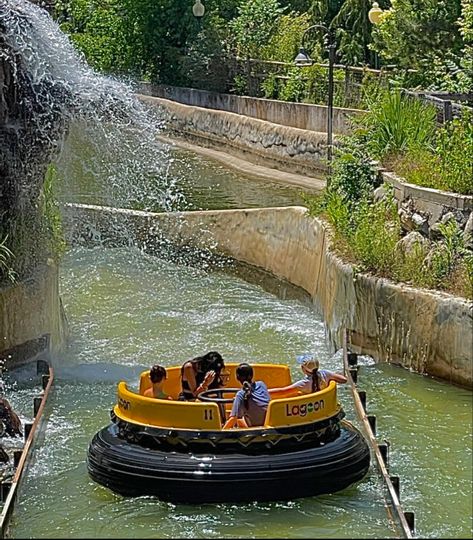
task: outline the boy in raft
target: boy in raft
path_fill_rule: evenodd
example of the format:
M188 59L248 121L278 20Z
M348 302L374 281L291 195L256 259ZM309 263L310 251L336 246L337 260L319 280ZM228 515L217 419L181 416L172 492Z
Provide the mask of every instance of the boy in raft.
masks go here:
M166 379L167 375L166 369L162 366L158 365L154 365L150 370L150 374L149 375L152 386L144 392L144 396L159 399L167 399L171 400L173 398L167 394L163 390L163 386Z

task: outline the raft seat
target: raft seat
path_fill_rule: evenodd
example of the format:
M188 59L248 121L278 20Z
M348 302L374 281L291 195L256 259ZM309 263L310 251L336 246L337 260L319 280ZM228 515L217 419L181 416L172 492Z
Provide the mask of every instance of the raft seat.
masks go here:
M275 364L252 364L254 371L254 380L262 380L270 388L282 387L291 384L291 377L289 368L285 365ZM166 369L167 373L167 378L163 386L163 391L174 399L177 399L181 389L180 377L181 371L181 367L171 367ZM222 378L226 387L231 388L240 388L241 384L236 380L236 369L239 363L228 363L222 373ZM149 369L140 374L139 394L143 395L146 390L152 386L149 377Z

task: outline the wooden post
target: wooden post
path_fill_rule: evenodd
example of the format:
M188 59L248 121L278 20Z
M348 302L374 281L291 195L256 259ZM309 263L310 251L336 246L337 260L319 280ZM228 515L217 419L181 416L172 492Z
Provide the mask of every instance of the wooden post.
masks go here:
M358 367L357 365L356 367L349 368L349 371L354 383L357 383Z
M453 116L452 111L452 105L451 101L447 100L443 102L443 119L444 123L452 120Z
M389 442L386 441L382 443L377 444L379 449L385 465L388 470L389 468Z
M400 481L399 476L390 476L390 479L393 485L393 487L396 493L399 500L400 500Z
M25 442L28 438L30 433L33 426L33 423L25 423L24 428L24 436Z
M367 418L368 421L370 426L374 436L375 434L376 436L376 416L372 415L368 415Z
M42 402L42 396L35 396L33 399L33 416L36 417Z
M366 412L366 391L358 390L358 393L360 400L361 403L365 412Z
M12 485L12 482L2 482L0 485L0 500L3 502L5 502Z
M405 517L409 527L412 533L416 532L415 531L415 517L414 512L410 511L405 511L404 514Z
M21 458L22 452L21 450L15 450L13 454L13 463L15 468L17 467Z
M357 353L349 352L347 354L347 358L349 366L355 366L357 365L358 357Z

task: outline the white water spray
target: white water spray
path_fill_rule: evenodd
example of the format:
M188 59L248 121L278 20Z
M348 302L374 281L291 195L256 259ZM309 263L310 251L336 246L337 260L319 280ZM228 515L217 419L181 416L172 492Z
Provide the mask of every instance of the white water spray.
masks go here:
M146 108L135 96L133 85L95 72L86 62L82 54L77 51L69 39L44 9L25 0L0 0L0 26L9 50L0 50L0 59L11 62L12 54L21 59L21 67L29 77L31 87L42 95L38 96L50 111L55 111L58 122L64 122L67 127L66 137L51 142L58 147L57 168L62 186L60 196L62 200L76 200L149 210L169 210L169 201L180 201L182 197L176 196L177 186L166 174L170 158L165 146L157 142L156 137L164 125L156 113ZM50 116L37 115L35 121L43 137L57 137Z

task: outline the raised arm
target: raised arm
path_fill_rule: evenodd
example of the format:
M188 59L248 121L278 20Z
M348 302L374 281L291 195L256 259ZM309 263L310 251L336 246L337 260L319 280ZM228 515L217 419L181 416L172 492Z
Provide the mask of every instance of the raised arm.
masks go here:
M209 385L212 383L216 375L215 371L211 371L207 372L202 382L198 387L192 363L188 362L184 365L183 374L189 385L189 387L195 397L200 393L207 390Z
M297 382L290 385L284 387L274 388L269 388L268 391L271 397L278 397L288 395L296 395L298 392L300 386Z
M338 383L340 383L342 384L347 382L347 378L343 375L339 373L329 372L329 380L333 380Z

